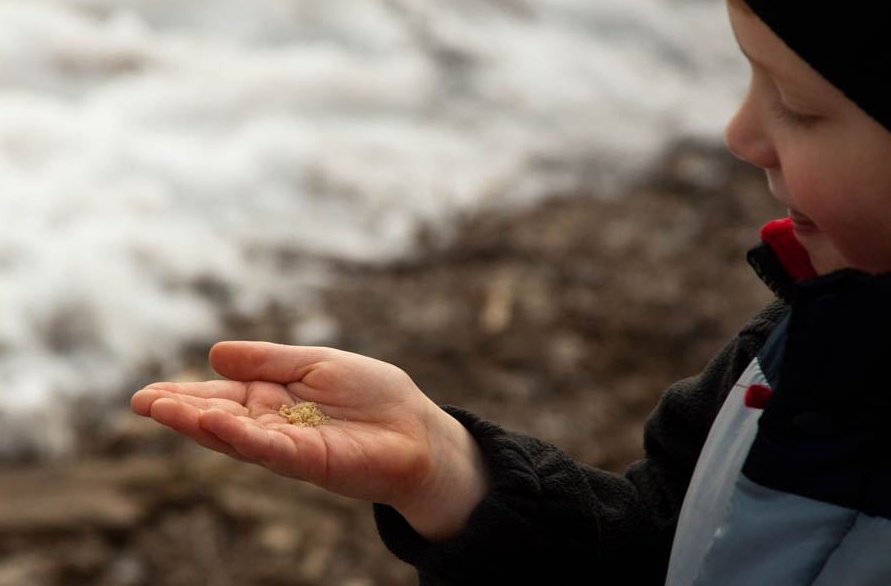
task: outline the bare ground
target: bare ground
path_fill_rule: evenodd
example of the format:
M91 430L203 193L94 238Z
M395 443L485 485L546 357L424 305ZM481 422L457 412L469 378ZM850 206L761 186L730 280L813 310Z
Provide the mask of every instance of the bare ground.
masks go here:
M660 168L620 198L602 199L591 193L560 194L529 209L509 212L494 210L458 220L454 239L421 237L413 258L379 267L340 265L325 298L325 309L340 327L334 345L399 364L437 402L463 405L510 428L554 442L584 462L618 472L641 455L642 424L667 383L694 373L770 296L744 263L744 251L756 241L758 226L781 213L765 193L762 178L722 152L694 145L678 145ZM81 405L81 441L77 456L60 461L30 460L0 466L0 586L173 586L282 585L405 586L416 583L412 570L391 556L378 541L368 504L343 499L192 446L167 431L127 413L124 395L114 406ZM285 341L300 313L293 308L272 306L263 318L231 315L231 337ZM200 376L204 347L191 359Z

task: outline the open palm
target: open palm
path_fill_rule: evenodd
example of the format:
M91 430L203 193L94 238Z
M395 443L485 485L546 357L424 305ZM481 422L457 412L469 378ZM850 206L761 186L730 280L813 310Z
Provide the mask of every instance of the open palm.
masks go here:
M401 494L412 492L429 480L432 467L429 436L431 424L443 413L419 390L405 373L396 367L374 359L329 348L297 347L258 342L226 342L215 345L210 354L211 366L228 380L187 383L155 383L135 393L131 402L134 411L170 427L209 448L240 459L258 463L277 473L308 481L345 496L397 505ZM299 427L278 414L280 407L306 401L314 402L331 419L318 427Z

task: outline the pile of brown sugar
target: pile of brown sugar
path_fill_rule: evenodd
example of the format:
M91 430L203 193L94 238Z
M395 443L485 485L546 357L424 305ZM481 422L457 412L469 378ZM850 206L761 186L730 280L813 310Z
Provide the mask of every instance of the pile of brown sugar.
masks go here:
M328 422L330 418L313 402L302 402L290 406L282 404L277 414L287 419L289 423L303 427L316 427Z

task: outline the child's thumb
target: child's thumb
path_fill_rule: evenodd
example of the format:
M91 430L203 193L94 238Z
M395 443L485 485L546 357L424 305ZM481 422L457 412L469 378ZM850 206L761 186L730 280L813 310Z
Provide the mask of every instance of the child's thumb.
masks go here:
M336 350L322 347L292 346L265 342L243 341L227 341L215 344L210 350L209 361L214 370L224 377L239 381L252 381L257 380L284 384L300 381L318 362L331 359Z

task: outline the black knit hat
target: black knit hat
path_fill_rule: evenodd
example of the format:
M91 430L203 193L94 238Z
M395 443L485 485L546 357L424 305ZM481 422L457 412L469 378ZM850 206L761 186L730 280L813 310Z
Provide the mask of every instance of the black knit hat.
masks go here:
M845 4L815 0L746 0L749 6L786 44L825 78L891 132L891 44L888 40L888 22L885 15L886 2L879 0L853 0Z

